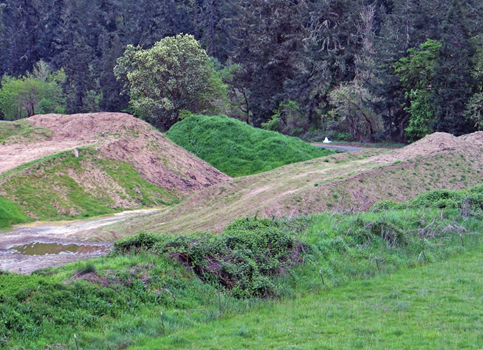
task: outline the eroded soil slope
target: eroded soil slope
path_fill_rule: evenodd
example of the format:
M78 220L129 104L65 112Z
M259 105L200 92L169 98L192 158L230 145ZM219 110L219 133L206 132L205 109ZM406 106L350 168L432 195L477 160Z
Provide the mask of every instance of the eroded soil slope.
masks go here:
M404 148L395 150L371 149L359 152L340 154L289 165L261 174L233 179L232 181L218 184L194 194L186 201L175 206L164 212L142 220L130 222L128 227L112 228L122 236L131 234L134 228L157 232L187 232L199 230L220 231L236 218L255 215L268 217L292 216L309 214L328 210L361 211L369 209L373 204L382 200L402 201L410 199L423 192L436 189L461 189L481 183L483 167L483 131L459 137L443 133L436 133ZM101 239L105 235L101 232L95 232L96 237Z
M194 192L230 178L173 143L148 124L127 114L119 113L94 113L71 115L37 115L18 123L2 123L0 135L0 194L24 207L31 217L40 218L85 214L85 209L92 212L94 207L118 209L138 208L144 205L160 205L173 203ZM36 214L36 210L42 210L42 214ZM98 214L108 213L101 210Z

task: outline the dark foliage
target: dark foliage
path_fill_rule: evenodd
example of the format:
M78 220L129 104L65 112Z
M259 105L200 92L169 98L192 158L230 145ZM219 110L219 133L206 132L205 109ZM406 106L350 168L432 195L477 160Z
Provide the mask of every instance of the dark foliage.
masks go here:
M326 0L236 0L230 1L198 0L192 1L170 0L139 1L111 0L28 0L4 0L0 5L0 75L18 76L27 73L40 60L47 62L53 71L63 68L68 76L64 86L68 112L105 111L121 111L128 107L128 96L120 94L123 82L116 81L112 69L128 44L149 48L162 38L182 33L193 34L210 56L217 58L221 63L234 62L240 66L230 81L232 101L237 111L242 111L244 119L256 126L268 121L281 104L287 101L295 101L300 107L297 115L306 132L311 128L324 130L334 122L343 129L344 121L328 119L330 108L327 96L334 88L357 80L375 97L368 103L384 124L384 132L371 135L372 139L390 138L401 141L406 140L405 130L409 121L407 89L402 87L393 69L395 62L407 55L408 49L417 48L428 39L439 41L443 46L431 89L436 121L435 130L459 134L472 131L474 127L462 115L471 96L481 91L482 81L473 74L483 26L483 2L471 0L410 0L404 1ZM361 79L361 69L366 73L365 79Z

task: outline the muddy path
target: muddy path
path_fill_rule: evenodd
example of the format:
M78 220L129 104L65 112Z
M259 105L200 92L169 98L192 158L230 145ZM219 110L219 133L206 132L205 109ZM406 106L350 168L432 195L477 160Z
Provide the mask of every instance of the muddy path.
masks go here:
M114 236L109 240L100 241L95 235L96 230L108 227L109 225L126 223L133 219L151 215L159 211L158 209L148 209L124 212L104 217L99 217L94 219L57 222L38 222L26 225L18 225L12 230L5 233L0 231L0 270L25 274L29 274L36 270L48 267L54 267L77 261L84 260L108 254L116 237Z

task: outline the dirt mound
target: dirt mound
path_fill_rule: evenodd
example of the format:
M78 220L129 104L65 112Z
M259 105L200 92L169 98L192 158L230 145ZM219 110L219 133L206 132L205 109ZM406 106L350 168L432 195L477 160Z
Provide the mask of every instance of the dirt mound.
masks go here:
M52 130L53 134L50 141L64 141L71 140L82 141L103 142L103 138L110 138L108 137L118 138L130 133L132 134L146 132L153 129L150 125L125 113L90 113L84 114L63 115L55 114L37 115L27 119L33 126L45 128Z
M467 141L466 142L474 145L478 145L479 147L483 147L483 131L479 131L474 133L466 135L463 135L457 138L465 141Z
M468 156L476 156L481 154L481 148L483 145L483 131L457 137L447 133L438 132L427 136L420 140L405 147L383 155L373 159L376 164L387 163L397 161L405 161L425 156L433 155L444 152L453 152Z
M24 163L63 151L90 145L95 145L97 150L101 151L107 158L117 160L130 162L138 170L142 177L154 184L167 189L180 191L186 193L229 179L229 177L177 146L147 123L124 113L90 113L86 114L62 115L57 114L37 115L27 119L31 125L52 130L52 135L45 141L21 145L14 145L0 146L0 174Z
M53 216L80 215L87 205L93 210L92 201L106 208L117 209L135 209L148 205L172 203L195 191L231 178L173 143L162 134L145 122L123 113L93 113L89 114L63 115L52 114L34 116L23 121L30 126L49 131L43 139L29 140L23 143L0 145L0 174L5 173L0 179L0 195L24 206L31 217L47 218L46 210L37 216L38 206L52 206ZM24 168L7 173L7 171L34 160L39 161ZM22 192L23 186L35 188L38 192L33 198L23 192L33 192L27 188ZM74 150L65 154L60 152ZM41 200L42 204L33 202ZM56 157L43 158L52 155Z
M481 170L483 166L483 132L458 137L443 133L436 133L402 149L394 150L374 149L334 155L286 166L264 173L235 179L229 182L218 184L195 193L189 199L163 212L158 213L148 221L129 223L150 232L186 233L196 231L209 231L220 232L236 218L247 216L272 217L306 215L328 210L341 211L366 211L374 204L382 200L403 201L408 200L425 191L447 189L458 190L470 187L481 183ZM121 236L126 236L122 228L117 228L117 233ZM108 233L98 233L99 235L108 237Z

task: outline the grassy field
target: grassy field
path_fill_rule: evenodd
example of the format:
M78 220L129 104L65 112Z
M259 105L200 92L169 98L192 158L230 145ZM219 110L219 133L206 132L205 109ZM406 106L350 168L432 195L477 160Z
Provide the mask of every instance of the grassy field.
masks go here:
M276 132L253 128L247 124L233 118L223 117L191 116L173 126L166 134L175 143L209 163L216 168L224 173L234 177L254 174L274 169L284 165L303 161L332 154L332 151L312 146L296 138L283 135Z
M302 349L481 349L483 345L483 307L481 294L483 259L483 252L481 248L468 254L426 266L377 276L372 279L352 282L342 287L330 289L310 296L285 300L257 307L244 314L225 318L147 342L133 349Z
M83 349L120 349L132 346L143 348L312 348L429 348L435 344L445 349L460 348L476 348L481 340L481 278L477 275L481 269L483 218L483 185L470 190L425 194L406 204L382 203L369 212L356 214L327 213L290 220L277 220L250 218L236 220L222 234L160 235L143 234L119 241L110 256L37 272L30 276L0 274L0 345L6 348L37 349L59 345L64 349L75 349L74 333Z

